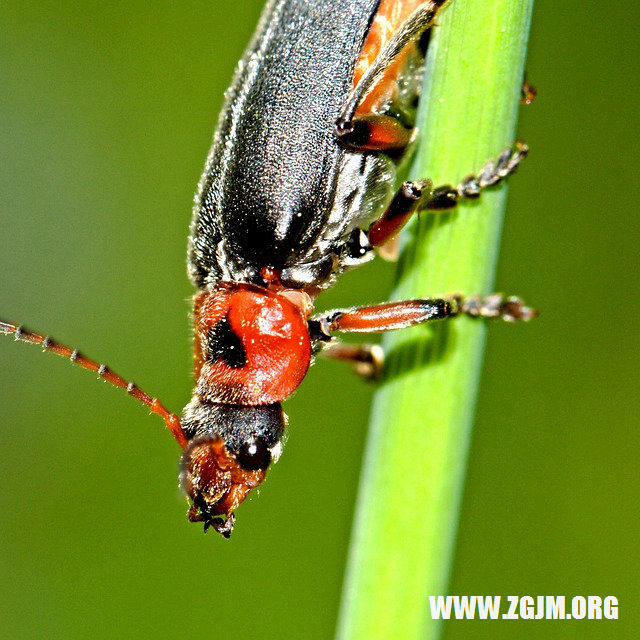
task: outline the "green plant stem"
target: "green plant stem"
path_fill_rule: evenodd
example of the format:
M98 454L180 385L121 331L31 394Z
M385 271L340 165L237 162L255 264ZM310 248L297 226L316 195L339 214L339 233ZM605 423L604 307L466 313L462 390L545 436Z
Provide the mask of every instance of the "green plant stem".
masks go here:
M428 596L447 593L474 409L481 368L486 329L484 322L459 317L455 321L388 334L383 343L388 358L383 382L375 397L358 499L338 631L340 640L413 639L438 638L441 624L431 620ZM436 184L457 182L513 143L533 0L454 0L443 11L430 43L425 86L421 103L420 141L412 178L431 177ZM455 292L487 294L492 291L506 191L505 185L484 192L478 202L464 203L454 212L421 216L406 233L393 300Z

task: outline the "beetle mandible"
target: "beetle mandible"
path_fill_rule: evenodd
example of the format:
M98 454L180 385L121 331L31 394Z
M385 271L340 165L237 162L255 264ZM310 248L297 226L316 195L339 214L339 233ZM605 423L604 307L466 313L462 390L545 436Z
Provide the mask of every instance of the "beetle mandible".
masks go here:
M313 315L314 301L346 269L363 264L387 246L416 211L450 209L462 198L473 198L514 171L528 151L523 143L506 150L477 174L466 177L456 186L435 186L427 179L404 183L394 192L398 166L410 151L415 135L415 106L420 92L428 33L445 0L351 0L347 7L344 0L270 0L228 91L196 197L188 251L189 276L197 289L193 307L195 390L181 417L104 366L53 340L10 323L0 322L0 332L66 357L126 391L161 416L182 448L180 482L190 501L189 518L228 537L234 527L234 512L251 490L264 480L267 470L280 454L287 420L280 404L300 385L315 353L356 363L362 373L374 378L382 363L378 348L341 344L334 339L335 332L381 332L460 315L526 320L536 315L517 298L461 296L395 302Z

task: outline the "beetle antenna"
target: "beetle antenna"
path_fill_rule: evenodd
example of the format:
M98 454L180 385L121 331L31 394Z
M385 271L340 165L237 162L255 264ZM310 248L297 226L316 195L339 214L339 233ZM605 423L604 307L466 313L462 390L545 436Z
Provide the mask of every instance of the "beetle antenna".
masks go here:
M143 391L134 382L128 382L123 378L112 371L106 366L88 358L76 350L55 341L49 337L25 329L21 326L0 321L0 334L14 335L15 340L33 344L40 345L44 351L48 351L68 359L74 364L88 370L97 372L98 376L112 385L126 390L128 394L149 408L151 412L160 416L164 421L166 426L183 449L186 445L187 439L182 429L179 416L168 411L157 398L153 398Z

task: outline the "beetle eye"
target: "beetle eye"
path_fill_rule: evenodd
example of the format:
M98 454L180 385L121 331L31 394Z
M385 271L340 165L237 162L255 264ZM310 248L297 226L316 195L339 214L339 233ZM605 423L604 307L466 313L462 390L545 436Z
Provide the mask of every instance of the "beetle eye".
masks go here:
M269 465L271 461L271 453L265 441L259 437L255 437L242 444L238 452L237 457L238 461L243 468L250 471L262 469L266 469Z

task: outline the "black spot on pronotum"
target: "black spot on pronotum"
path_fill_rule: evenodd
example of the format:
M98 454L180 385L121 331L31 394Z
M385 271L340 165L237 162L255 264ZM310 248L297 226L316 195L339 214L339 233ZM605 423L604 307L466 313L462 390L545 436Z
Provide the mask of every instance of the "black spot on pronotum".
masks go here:
M245 366L247 359L245 350L241 340L232 330L226 317L217 322L213 328L209 330L207 337L207 356L209 360L214 361L222 360L228 366L234 368L240 368Z

